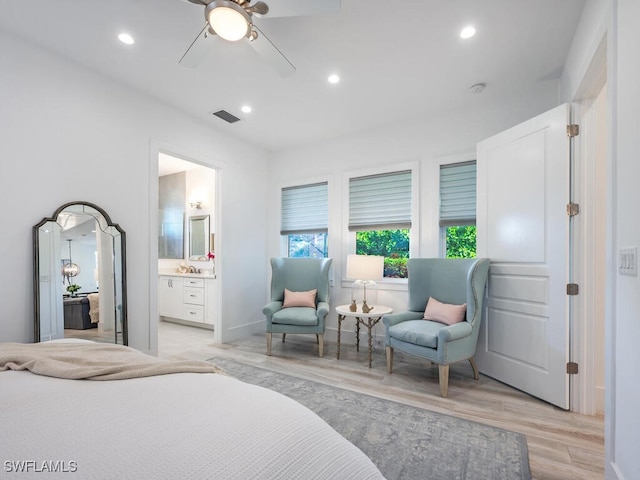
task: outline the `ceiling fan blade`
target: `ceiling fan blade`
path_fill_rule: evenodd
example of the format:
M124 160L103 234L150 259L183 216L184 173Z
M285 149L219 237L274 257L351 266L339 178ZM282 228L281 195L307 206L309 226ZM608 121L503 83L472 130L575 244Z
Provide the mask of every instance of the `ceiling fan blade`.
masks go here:
M208 26L206 23L204 27L187 49L181 58L178 63L183 66L191 68L197 67L210 49L210 44L207 40L211 35L208 31Z
M265 0L269 7L269 11L265 18L285 17L296 16L309 16L317 14L339 12L341 5L341 0Z
M269 39L254 23L254 27L258 32L258 37L252 41L248 42L251 47L277 71L279 75L284 77L292 74L296 71L295 67Z
M263 16L267 14L269 12L269 8L267 4L261 1L258 1L258 2L250 6L245 8L246 11L250 13L255 14L259 16Z

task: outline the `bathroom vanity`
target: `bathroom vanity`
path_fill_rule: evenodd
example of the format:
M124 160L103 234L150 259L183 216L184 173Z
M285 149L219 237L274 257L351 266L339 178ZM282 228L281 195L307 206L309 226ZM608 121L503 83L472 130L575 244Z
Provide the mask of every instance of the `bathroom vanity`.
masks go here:
M165 274L159 275L159 286L158 290L159 306L159 314L164 320L177 322L209 329L214 329L217 312L215 305L215 290L217 286L215 274L173 273L169 275Z

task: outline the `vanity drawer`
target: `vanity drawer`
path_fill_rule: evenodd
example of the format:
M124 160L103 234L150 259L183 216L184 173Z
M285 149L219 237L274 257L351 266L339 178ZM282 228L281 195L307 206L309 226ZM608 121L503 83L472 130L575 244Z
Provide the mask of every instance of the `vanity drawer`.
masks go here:
M191 287L204 288L204 279L200 278L194 278L186 277L188 278L184 278L184 286L187 287Z
M189 304L204 305L204 289L202 288L184 287L183 300L184 304Z
M184 304L184 319L196 322L204 322L204 305L192 305Z

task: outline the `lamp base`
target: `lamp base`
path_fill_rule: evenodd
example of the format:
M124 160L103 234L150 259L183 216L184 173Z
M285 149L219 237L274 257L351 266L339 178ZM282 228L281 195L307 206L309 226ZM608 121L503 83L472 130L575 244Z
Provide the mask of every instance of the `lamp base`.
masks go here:
M377 283L373 281L356 280L352 285L351 292L351 301L355 300L356 304L359 305L366 302L373 306L377 303L378 291Z

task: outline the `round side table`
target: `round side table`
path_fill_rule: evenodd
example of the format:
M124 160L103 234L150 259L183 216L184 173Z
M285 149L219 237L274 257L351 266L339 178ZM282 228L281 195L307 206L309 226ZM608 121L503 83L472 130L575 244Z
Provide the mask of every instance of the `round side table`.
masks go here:
M369 368L371 368L372 362L372 337L371 333L372 327L378 323L384 315L392 313L392 309L388 307L380 305L373 305L370 311L367 313L362 312L361 305L358 306L356 311L350 311L350 305L342 305L335 308L338 315L337 357L338 360L340 357L341 327L342 321L349 317L356 318L356 348L359 352L359 342L360 324L364 325L368 330L368 345L369 349L368 354Z

